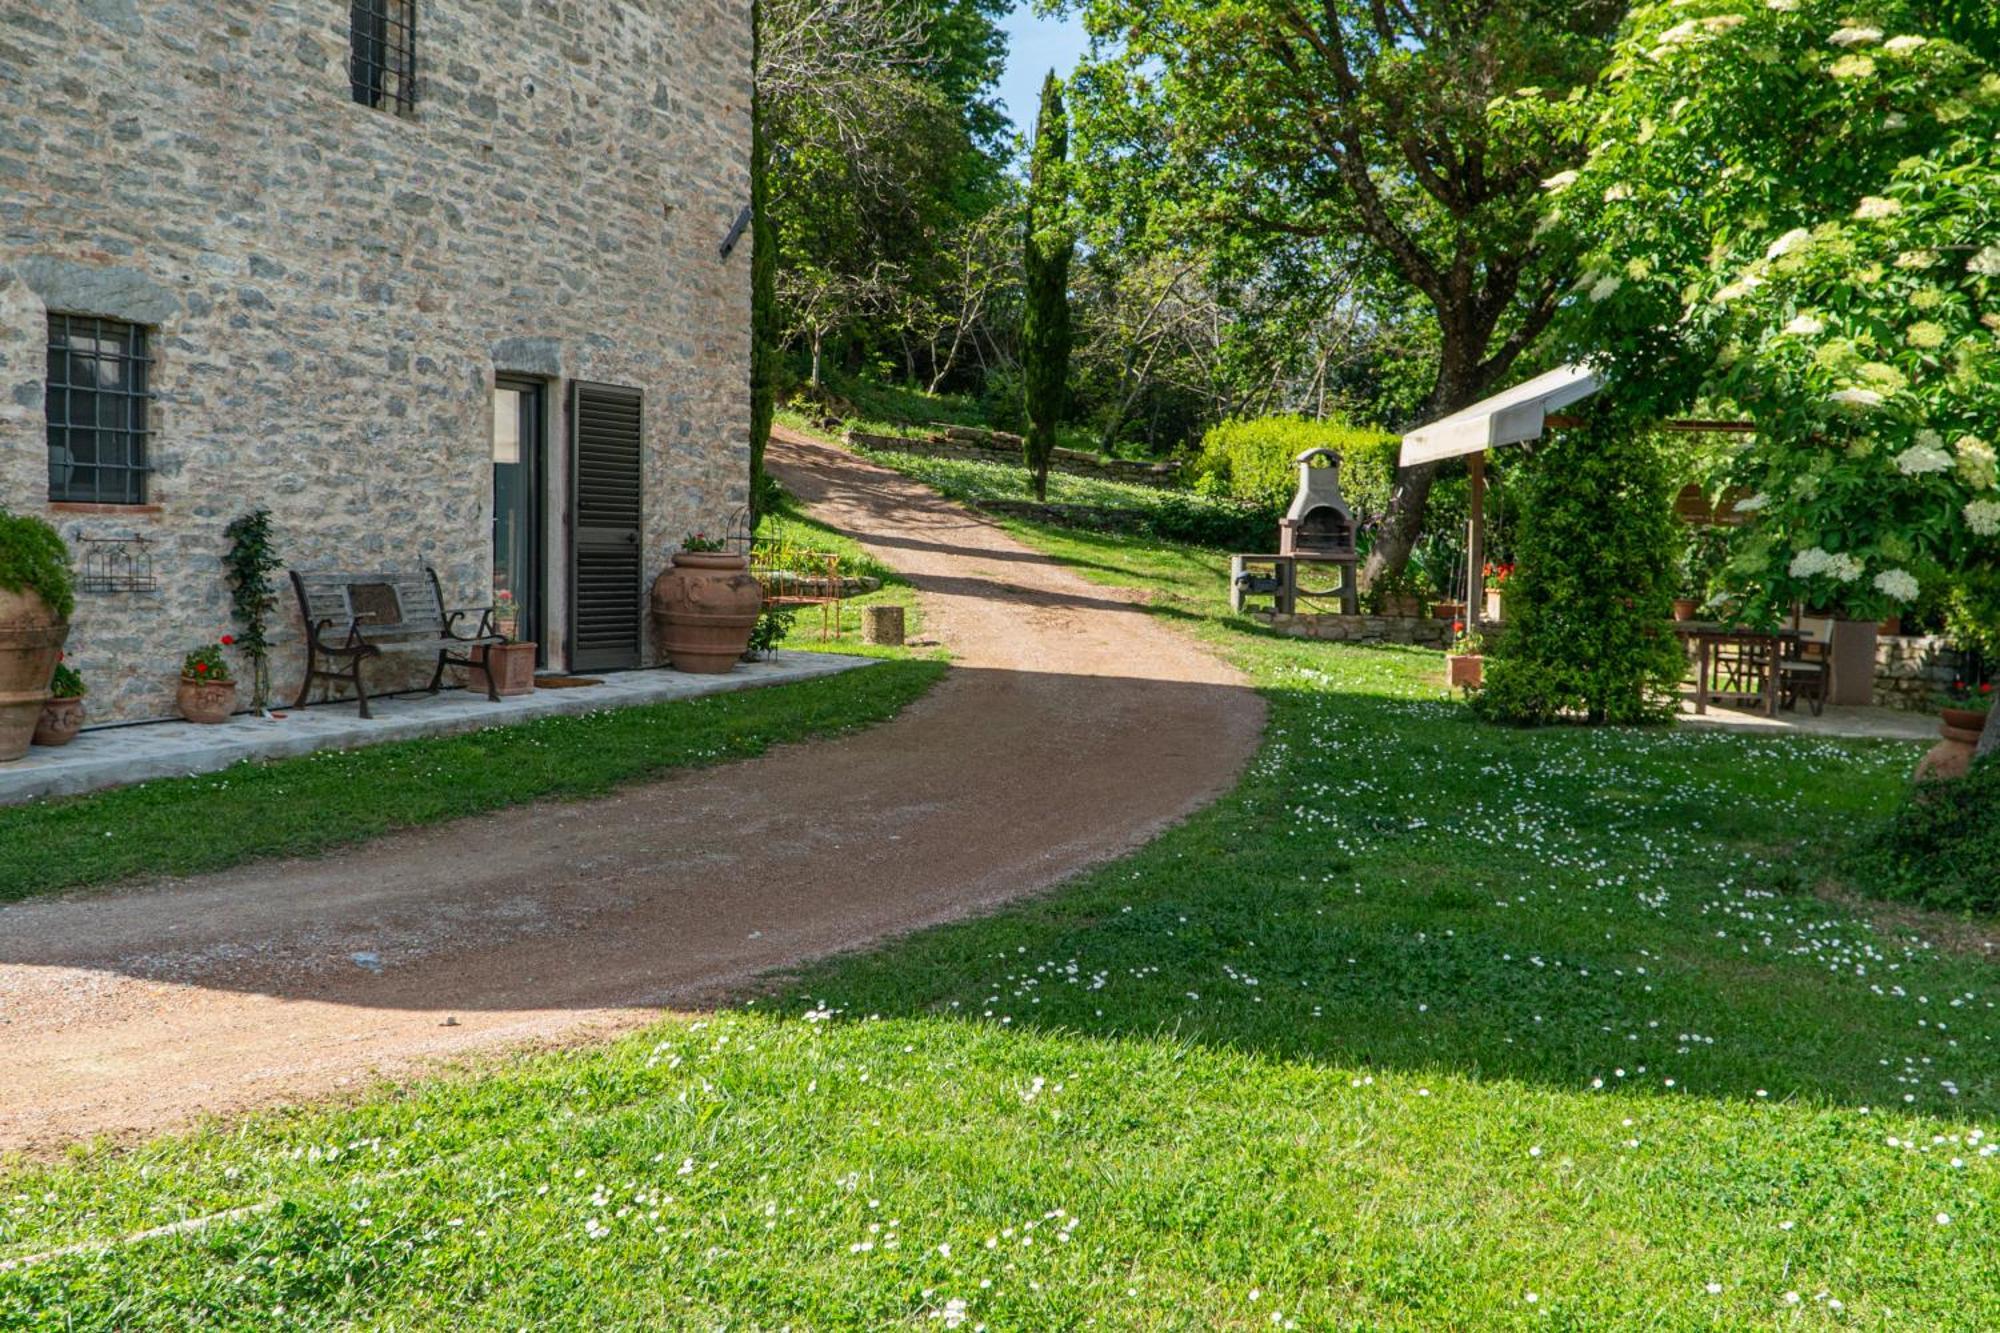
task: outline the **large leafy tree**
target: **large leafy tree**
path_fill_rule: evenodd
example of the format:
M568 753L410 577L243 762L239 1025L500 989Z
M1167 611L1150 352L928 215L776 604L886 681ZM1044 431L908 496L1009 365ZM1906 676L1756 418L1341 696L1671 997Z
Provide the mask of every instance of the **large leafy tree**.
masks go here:
M1275 247L1297 239L1362 238L1364 263L1419 294L1437 323L1435 373L1418 415L1435 416L1466 405L1502 385L1551 321L1570 282L1569 256L1537 231L1541 181L1571 164L1562 101L1595 77L1626 4L1621 0L1080 0L1097 52L1078 80L1081 147L1091 171L1118 183L1130 211L1176 209L1179 223L1263 235ZM1405 469L1373 557L1374 568L1400 569L1421 528L1435 467ZM1493 100L1525 88L1536 90L1491 114Z
M1587 251L1587 268L1567 331L1574 349L1600 358L1625 409L1660 416L1697 404L1754 421L1759 433L1726 460L1721 480L1751 491L1733 572L1751 608L1773 619L1794 601L1870 619L2000 565L2000 69L2000 9L1952 0L1708 0L1647 6L1636 14L1587 123L1588 164L1550 182L1556 217Z
M1028 427L1024 450L1037 500L1045 499L1050 461L1067 398L1069 369L1073 338L1069 288L1070 270L1075 248L1067 180L1069 129L1061 82L1052 71L1045 80L1031 158L1027 211L1023 235L1024 283L1021 358Z

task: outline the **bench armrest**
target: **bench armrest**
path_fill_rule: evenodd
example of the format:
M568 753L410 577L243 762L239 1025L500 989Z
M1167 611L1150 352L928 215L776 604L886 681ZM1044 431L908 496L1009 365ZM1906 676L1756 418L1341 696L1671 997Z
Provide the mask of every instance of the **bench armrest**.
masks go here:
M499 637L494 621L495 606L457 608L447 613L445 629L446 636L455 640L472 641ZM477 630L471 635L460 633L458 627L460 620L476 613L480 616Z

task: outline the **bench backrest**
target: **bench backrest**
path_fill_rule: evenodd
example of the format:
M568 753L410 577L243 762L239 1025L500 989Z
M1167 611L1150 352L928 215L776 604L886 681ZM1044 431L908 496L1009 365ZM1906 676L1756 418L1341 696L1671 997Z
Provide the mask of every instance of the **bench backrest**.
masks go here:
M293 571L293 577L306 619L314 625L330 621L333 633L345 633L350 623L359 620L363 636L371 641L441 636L446 628L446 617L436 576L428 569L395 572Z

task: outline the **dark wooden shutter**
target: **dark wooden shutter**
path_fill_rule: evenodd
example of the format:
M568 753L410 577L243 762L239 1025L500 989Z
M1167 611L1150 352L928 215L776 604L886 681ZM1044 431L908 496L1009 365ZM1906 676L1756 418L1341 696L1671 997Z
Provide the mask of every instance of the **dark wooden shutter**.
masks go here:
M575 381L571 397L572 477L571 495L570 662L571 670L606 670L638 667L641 659L642 595L642 485L643 429L642 394L636 389Z

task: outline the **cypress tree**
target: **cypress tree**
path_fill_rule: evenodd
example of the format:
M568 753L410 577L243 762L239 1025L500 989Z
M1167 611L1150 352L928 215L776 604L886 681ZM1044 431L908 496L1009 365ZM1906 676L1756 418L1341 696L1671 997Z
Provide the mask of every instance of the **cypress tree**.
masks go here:
M1029 422L1024 453L1037 500L1046 500L1049 464L1066 401L1067 380L1073 336L1067 286L1075 244L1067 203L1066 172L1069 132L1061 82L1052 70L1045 80L1031 161L1024 248L1025 290L1021 348L1026 414Z
M762 95L753 88L751 163L752 250L751 267L751 325L752 339L750 381L751 401L749 503L753 530L761 516L764 458L773 423L780 361L780 336L777 288L778 256L777 228L769 204L769 148L765 127ZM753 70L759 66L761 39L761 5L752 0Z

